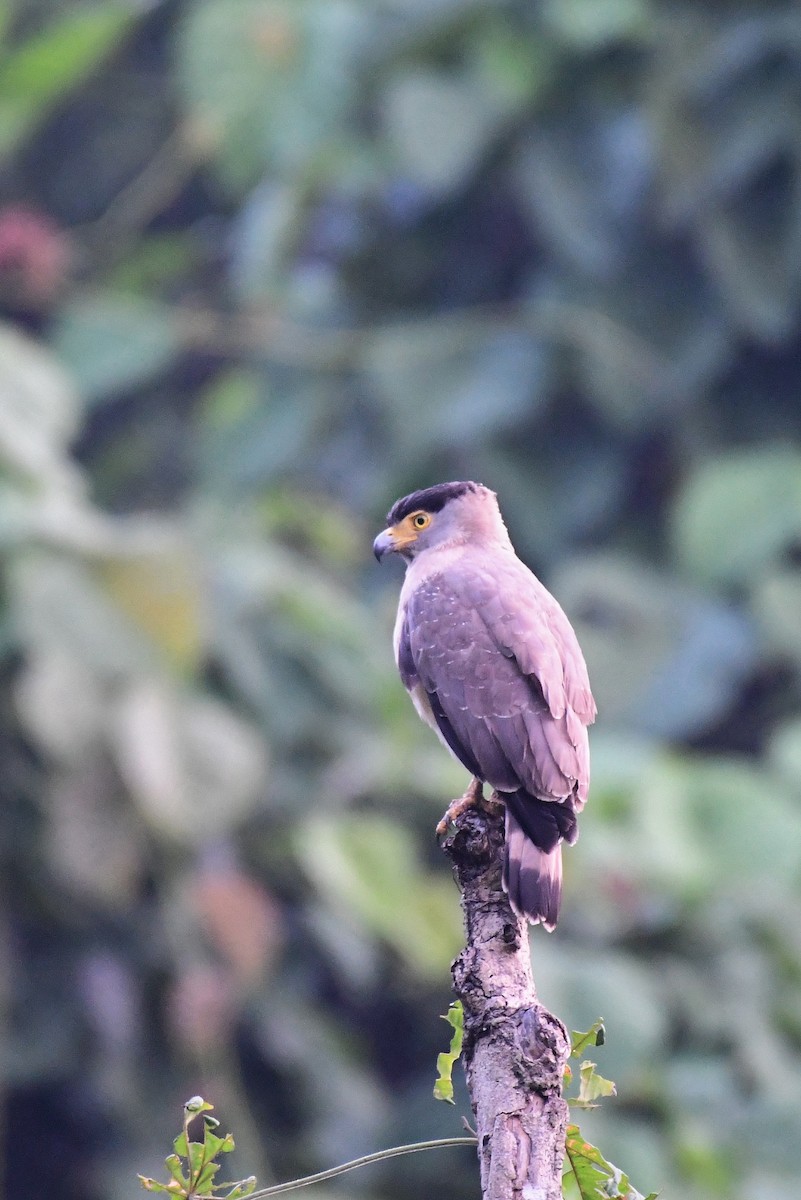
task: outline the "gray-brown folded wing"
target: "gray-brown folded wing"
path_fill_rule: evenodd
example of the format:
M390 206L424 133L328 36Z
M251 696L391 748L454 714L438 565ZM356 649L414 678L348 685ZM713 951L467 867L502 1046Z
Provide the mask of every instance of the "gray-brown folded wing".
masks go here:
M569 800L579 809L585 800L590 773L585 725L595 717L584 661L571 628L557 603L520 561L506 554L496 563L466 559L447 575L428 578L408 599L399 650L401 668L409 683L418 680L430 697L432 710L445 739L466 766L502 792L522 789L546 801Z

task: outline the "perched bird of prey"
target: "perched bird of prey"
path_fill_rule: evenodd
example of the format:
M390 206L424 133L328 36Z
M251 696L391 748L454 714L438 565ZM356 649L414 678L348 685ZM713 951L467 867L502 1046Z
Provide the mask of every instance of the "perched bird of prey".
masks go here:
M374 552L379 561L388 553L399 553L407 564L394 634L395 655L401 677L419 714L474 777L464 796L449 807L438 831L468 805L479 801L486 782L505 805L505 849L502 882L515 911L552 931L558 919L562 882L561 842L575 843L578 833L576 816L586 801L589 782L588 728L596 713L584 659L571 625L559 604L515 553L493 492L478 483L462 481L439 484L398 499L388 514L388 527L374 540Z

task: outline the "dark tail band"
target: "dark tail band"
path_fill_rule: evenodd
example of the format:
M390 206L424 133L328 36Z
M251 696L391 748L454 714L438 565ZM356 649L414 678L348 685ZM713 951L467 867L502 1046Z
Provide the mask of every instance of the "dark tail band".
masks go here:
M506 840L503 870L503 885L515 912L534 923L541 923L552 932L558 921L562 887L562 868L561 841L575 842L577 831L575 814L569 805L542 801L524 794L506 795Z

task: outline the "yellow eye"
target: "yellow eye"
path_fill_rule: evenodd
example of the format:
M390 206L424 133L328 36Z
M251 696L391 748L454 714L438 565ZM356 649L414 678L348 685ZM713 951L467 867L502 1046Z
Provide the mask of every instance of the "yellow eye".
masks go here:
M415 529L421 530L427 527L431 521L430 515L424 512L418 512L412 516L412 523Z

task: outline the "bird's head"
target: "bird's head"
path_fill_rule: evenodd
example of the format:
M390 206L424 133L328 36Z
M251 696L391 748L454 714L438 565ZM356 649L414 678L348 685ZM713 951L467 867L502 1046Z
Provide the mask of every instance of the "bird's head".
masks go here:
M416 491L396 501L387 516L387 528L374 540L373 549L379 562L388 553L398 553L408 562L425 550L489 538L509 541L495 494L482 485L471 481L455 481Z

